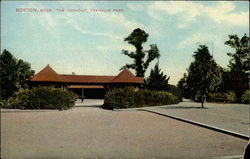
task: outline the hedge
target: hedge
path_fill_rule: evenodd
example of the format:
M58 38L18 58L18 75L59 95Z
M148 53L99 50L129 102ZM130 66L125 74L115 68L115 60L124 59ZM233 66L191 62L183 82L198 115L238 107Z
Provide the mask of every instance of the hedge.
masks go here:
M22 90L16 93L14 97L9 98L8 100L4 102L3 107L5 108L26 109L57 109L61 110L68 109L74 106L74 104L77 98L77 96L72 92L58 88L46 87L34 87L36 88Z
M242 94L241 99L241 103L248 104L249 104L250 95L250 91L248 90L247 90Z
M163 91L159 91L145 90L144 89L136 91L134 88L130 87L125 87L127 88L118 89L114 89L106 93L104 100L103 108L114 110L112 109L130 108L148 106L162 105L173 104L180 102L180 99L176 96L171 93Z
M222 102L233 103L237 101L237 99L236 94L232 91L227 91L229 92L221 93L208 93L207 101L210 102Z

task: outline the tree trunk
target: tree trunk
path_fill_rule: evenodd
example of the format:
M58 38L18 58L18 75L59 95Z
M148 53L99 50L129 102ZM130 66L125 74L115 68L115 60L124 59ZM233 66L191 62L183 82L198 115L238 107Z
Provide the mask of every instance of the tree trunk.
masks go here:
M202 108L204 108L204 95L202 95L201 100Z

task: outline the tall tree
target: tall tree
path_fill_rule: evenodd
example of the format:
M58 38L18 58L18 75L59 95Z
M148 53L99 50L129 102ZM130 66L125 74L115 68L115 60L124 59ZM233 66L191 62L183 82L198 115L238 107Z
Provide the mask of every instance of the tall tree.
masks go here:
M193 98L198 94L202 96L206 96L209 91L213 91L216 90L221 82L221 69L216 63L213 58L210 54L208 48L204 45L200 45L198 49L194 53L193 58L194 56L194 62L191 63L188 69L187 83L188 87L190 90L192 98ZM202 108L203 106L203 98L202 100Z
M229 62L229 71L227 74L227 83L230 84L231 89L230 87L229 89L233 90L236 94L239 100L241 95L245 90L249 89L248 83L249 79L248 80L248 75L250 72L250 39L246 34L241 38L239 38L236 34L234 35L229 35L229 40L224 43L229 46L235 50L233 53L227 53L227 55L231 57L230 61Z
M229 63L229 68L232 70L230 71L241 72L245 72L243 73L249 72L249 67L250 55L249 50L250 52L250 39L245 33L244 36L241 38L239 38L238 35L234 34L236 35L229 35L229 40L225 42L225 45L227 45L236 50L232 53L228 53L226 54L232 58Z
M160 55L158 50L157 45L153 44L150 45L150 49L146 51L144 50L142 44L146 42L149 35L145 31L140 29L141 28L138 28L134 30L133 31L129 36L124 39L124 41L127 41L128 43L133 45L136 49L136 51L134 52L130 52L126 50L123 50L123 53L128 56L134 60L134 63L132 64L126 64L126 65L122 67L122 69L127 68L131 68L135 70L136 72L136 76L140 77L144 77L145 72L147 69L151 61L152 61L156 58L159 58ZM146 54L147 54L147 58L146 60L144 59Z
M167 90L168 88L168 80L171 78L166 76L168 75L164 75L160 68L159 67L159 63L157 63L154 68L155 69L151 69L150 76L145 80L146 88L153 90L159 90L157 91Z
M11 96L17 91L22 88L27 88L27 82L31 77L34 73L34 72L31 68L29 63L25 62L22 60L17 60L9 51L5 50L4 50L2 54L0 54L0 98L5 99L6 99Z

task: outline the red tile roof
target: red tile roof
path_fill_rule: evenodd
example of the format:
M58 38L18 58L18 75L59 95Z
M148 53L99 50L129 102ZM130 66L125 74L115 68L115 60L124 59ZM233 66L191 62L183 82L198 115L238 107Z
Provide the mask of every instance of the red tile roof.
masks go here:
M34 75L32 79L30 80L32 81L47 82L65 82L66 80L65 78L58 74L48 65L46 67L41 70L41 71Z
M67 87L70 88L86 88L84 89L89 88L96 88L101 89L105 88L101 85L71 85Z
M112 83L143 83L143 77L137 77L132 74L128 69L125 69L117 75L111 82Z
M77 83L82 84L80 83L98 84L119 83L143 83L143 77L137 77L132 74L128 69L125 69L116 76L106 76L86 75L69 75L57 74L48 64L46 67L36 74L35 74L31 80L31 81L36 82L54 82L73 83Z
M67 79L68 82L79 83L108 83L116 76L103 76L87 75L60 75L64 78Z

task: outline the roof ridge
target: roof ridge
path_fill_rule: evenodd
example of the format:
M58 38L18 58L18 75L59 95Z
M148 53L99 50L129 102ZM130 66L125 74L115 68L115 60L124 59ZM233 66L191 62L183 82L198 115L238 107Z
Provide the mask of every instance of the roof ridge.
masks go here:
M123 83L123 82L125 83L137 80L138 80L140 79L136 77L129 69L126 68L124 69L110 82L115 83Z
M79 75L75 74L77 75L67 74L59 74L57 75L68 76L99 76L112 77L117 77L114 75Z
M49 64L48 65L43 68L43 69L33 76L31 80L34 81L46 81L61 82L65 81L66 79L55 71L55 70L51 68Z
M121 83L143 83L143 77L137 77L131 72L127 69L122 70L117 76L103 75L81 75L63 74L59 74L55 71L48 65L47 66L43 68L43 69L32 77L31 81L36 82L56 82L75 83Z

